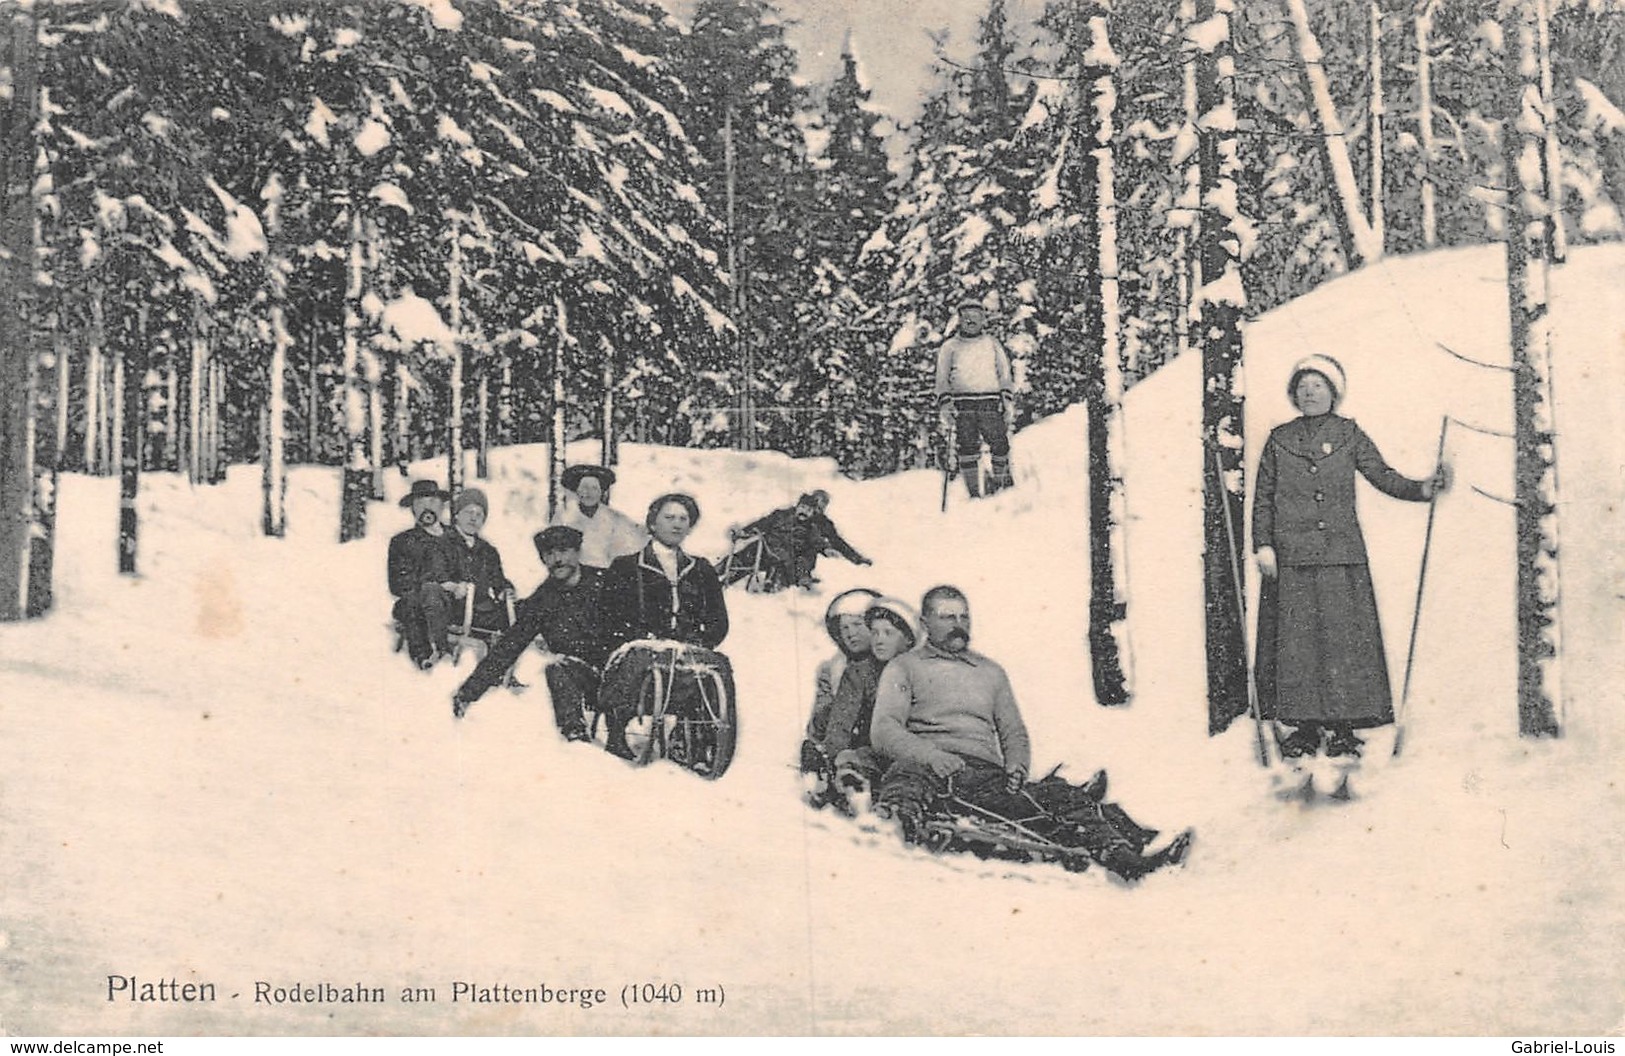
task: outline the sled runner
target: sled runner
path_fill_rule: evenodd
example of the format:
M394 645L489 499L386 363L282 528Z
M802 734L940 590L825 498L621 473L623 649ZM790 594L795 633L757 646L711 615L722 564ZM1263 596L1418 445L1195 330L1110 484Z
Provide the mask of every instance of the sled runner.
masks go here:
M636 710L626 726L626 739L634 765L642 766L662 757L711 781L722 776L731 764L737 741L738 720L731 681L708 656L709 651L672 642L639 642L630 647L655 654L639 685ZM597 740L604 716L584 708L583 718L590 736Z
M769 555L762 535L758 533L741 537L719 564L717 573L724 588L743 581L747 593L774 593L789 585L783 564Z
M465 649L470 648L474 650L476 663L483 658L491 646L505 629L494 629L476 626L474 622L473 592L469 592L464 599L461 623L448 627L448 639L451 649L450 656L453 666L457 666ZM394 635L392 652L399 653L406 647L406 630L399 621L391 620L388 626ZM514 601L506 598L508 625L512 626L516 618Z

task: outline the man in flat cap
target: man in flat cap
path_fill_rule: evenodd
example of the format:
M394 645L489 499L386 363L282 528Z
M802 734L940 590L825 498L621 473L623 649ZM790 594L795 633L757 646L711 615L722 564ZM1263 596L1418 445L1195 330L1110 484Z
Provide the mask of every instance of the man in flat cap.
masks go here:
M583 565L580 558L582 535L577 529L553 525L537 533L532 540L549 575L530 596L517 605L515 623L498 640L453 697L453 715L459 717L504 676L531 643L540 639L549 659L545 672L558 728L568 741L582 741L589 738L583 722L583 707L590 704L595 710L600 674L610 650L601 626L600 609L603 580L602 570Z
M583 565L605 570L615 558L639 552L647 540L647 533L634 521L609 505L609 493L617 478L613 470L597 465L578 464L567 467L561 479L562 485L570 494L551 523L576 529L582 536L580 559Z
M757 536L763 549L759 561L736 556L730 564L729 582L736 581L756 566L768 571L769 589L793 585L809 590L816 581L813 573L820 555L839 555L858 565L873 564L843 539L826 512L831 497L823 489L801 494L794 506L777 509L747 525L730 531L731 538L742 539Z
M992 473L985 493L991 494L1011 485L1009 433L1014 421L1013 376L1009 355L1002 343L987 330L987 313L980 297L968 296L960 303L958 332L943 343L938 352L935 388L944 434L954 436L958 469L972 498L982 495L979 470L982 443L986 441L991 455Z
M396 597L392 616L401 629L414 664L423 669L431 668L439 655L449 654L448 635L452 596L443 586L454 578L442 515L450 495L431 480L416 480L399 504L411 510L414 526L394 536L389 543L387 569L389 590Z

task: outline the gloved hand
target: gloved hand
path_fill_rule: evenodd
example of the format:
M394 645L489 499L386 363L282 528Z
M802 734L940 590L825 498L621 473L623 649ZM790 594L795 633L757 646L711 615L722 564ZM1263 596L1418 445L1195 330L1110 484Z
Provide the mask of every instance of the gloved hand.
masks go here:
M953 429L956 418L956 409L952 401L944 401L939 408L939 420L943 432L948 432Z
M1027 775L1026 769L1020 767L1014 767L1006 771L1007 780L1006 785L1007 791L1012 792L1020 791L1024 785Z
M1430 500L1448 491L1453 481L1453 468L1447 463L1440 463L1430 478L1424 482L1424 493L1426 498Z
M1276 553L1274 547L1260 547L1255 555L1255 560L1260 571L1265 577L1274 578L1278 575L1278 566Z
M860 556L855 561L854 563L861 566L870 566L874 564L873 560L865 556Z
M1002 410L1003 418L1007 431L1013 431L1015 420L1015 407L1013 398L1006 396L1002 402Z
M937 752L930 758L929 765L935 775L940 778L949 778L963 770L967 765L962 757L948 752Z

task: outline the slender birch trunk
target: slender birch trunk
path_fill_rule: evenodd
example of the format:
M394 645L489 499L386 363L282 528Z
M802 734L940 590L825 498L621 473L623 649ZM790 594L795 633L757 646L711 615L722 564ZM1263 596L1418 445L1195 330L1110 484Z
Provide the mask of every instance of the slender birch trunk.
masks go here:
M615 345L606 340L601 343L602 357L600 418L601 442L600 464L606 467L613 467L618 460L618 437L616 429L616 410L615 389L617 358Z
M1370 86L1369 109L1369 212L1373 241L1380 254L1385 250L1385 148L1383 131L1384 127L1385 105L1383 91L1382 12L1379 0L1369 0L1369 72Z
M366 505L371 493L371 477L365 431L366 422L365 381L362 373L360 339L364 274L362 250L362 223L359 203L353 195L349 204L350 212L347 279L344 308L343 367L344 401L343 416L346 441L345 461L342 471L341 516L339 539L341 543L363 538L366 530Z
M1562 732L1562 695L1558 502L1559 498L1551 367L1552 335L1549 312L1550 246L1547 216L1549 201L1543 166L1547 132L1538 49L1540 9L1536 0L1518 0L1513 31L1507 33L1510 111L1503 132L1508 182L1506 254L1512 361L1514 369L1513 404L1514 417L1518 652L1518 709L1520 733L1529 736L1557 736Z
M1361 206L1361 198L1341 121L1323 64L1323 53L1309 21L1305 0L1284 0L1295 34L1306 91L1310 99L1309 115L1315 126L1317 147L1326 171L1331 180L1339 237L1350 270L1380 258L1383 251Z
M1086 340L1084 371L1087 418L1090 587L1088 638L1096 702L1108 706L1128 704L1131 694L1128 671L1127 598L1123 528L1125 513L1121 467L1123 438L1121 410L1122 378L1114 152L1117 59L1110 44L1110 0L1084 0L1079 9L1081 20L1072 43L1076 68L1089 79L1082 83L1077 137L1086 199L1073 207L1088 210L1081 250L1094 305L1084 305Z
M565 349L568 336L568 322L565 306L561 298L555 297L556 327L552 376L551 419L551 436L549 456L548 493L548 515L550 522L562 504L562 477L566 459L567 432L566 428Z
M1198 81L1202 206L1199 245L1203 283L1197 294L1203 366L1204 593L1206 612L1206 650L1210 733L1218 733L1248 708L1248 667L1238 579L1243 560L1245 457L1242 321L1245 297L1240 270L1248 233L1235 188L1241 165L1235 135L1234 52L1231 31L1235 0L1198 0L1198 17L1204 24L1216 19L1220 32L1209 33L1198 62Z
M1418 10L1414 20L1417 57L1417 115L1421 164L1421 223L1424 248L1433 248L1437 242L1436 191L1433 167L1436 144L1433 120L1432 62L1432 24L1438 0L1426 0Z
M451 356L449 405L447 418L448 440L448 490L454 497L462 489L465 476L463 425L464 352L463 348L461 290L463 264L460 223L454 215L451 219L451 237L448 291L449 324L453 337Z
M0 620L20 620L31 614L31 571L34 564L35 490L35 386L39 367L32 324L37 264L35 205L31 191L34 180L34 129L38 99L37 35L32 6L23 5L10 11L5 61L10 77L11 97L0 101L0 258L0 280L5 292L0 298Z

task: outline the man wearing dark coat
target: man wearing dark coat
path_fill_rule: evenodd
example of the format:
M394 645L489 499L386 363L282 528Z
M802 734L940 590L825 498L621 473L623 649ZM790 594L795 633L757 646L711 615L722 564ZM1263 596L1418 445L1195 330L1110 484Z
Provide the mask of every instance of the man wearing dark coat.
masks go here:
M411 659L419 668L431 668L437 656L449 654L448 633L453 598L443 585L455 579L441 516L449 495L430 480L417 480L399 505L411 508L415 526L394 536L390 541L387 561L388 587L396 599L392 616L403 633Z
M603 590L603 627L613 652L604 675L599 698L608 726L608 750L626 759L631 755L625 739L625 725L636 712L638 692L645 674L662 657L658 650L638 646L643 641L684 645L691 656L715 668L732 695L732 670L727 658L715 651L728 634L729 620L721 583L711 563L683 552L682 544L700 517L698 504L690 495L675 493L660 496L650 505L645 522L652 538L639 553L615 559L606 573Z
M839 555L858 565L869 565L873 562L858 552L841 536L826 512L830 499L827 492L818 490L801 495L793 507L780 508L745 526L731 531L730 535L736 539L759 535L763 549L762 565L781 571L783 584L809 588L816 580L813 573L820 555ZM736 559L737 576L749 573L750 566Z
M473 592L472 628L499 632L509 626L508 605L514 598L513 586L504 573L500 557L495 547L480 535L488 515L488 501L483 491L477 488L465 488L453 500L453 531L446 533L445 542L452 570L451 581L443 585L459 604L466 606L468 593ZM459 612L453 622L461 624L462 616Z
M1340 362L1318 353L1296 363L1287 389L1301 416L1273 429L1260 457L1253 508L1253 543L1261 573L1255 681L1261 715L1296 727L1280 746L1285 757L1315 755L1324 743L1328 756L1357 757L1362 747L1356 730L1394 722L1390 683L1363 534L1356 511L1356 476L1362 476L1382 493L1405 501L1427 501L1449 486L1449 469L1440 465L1429 478L1413 480L1390 468L1369 436L1352 420L1333 413L1348 385Z
M500 681L530 644L540 638L551 658L545 671L558 728L568 741L586 740L588 735L583 722L583 708L595 709L601 669L610 651L600 624L603 570L581 564L582 534L576 529L554 525L536 534L532 540L549 575L532 595L517 604L515 622L493 646L453 698L453 716L461 718L469 706Z

